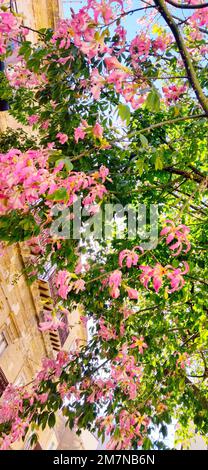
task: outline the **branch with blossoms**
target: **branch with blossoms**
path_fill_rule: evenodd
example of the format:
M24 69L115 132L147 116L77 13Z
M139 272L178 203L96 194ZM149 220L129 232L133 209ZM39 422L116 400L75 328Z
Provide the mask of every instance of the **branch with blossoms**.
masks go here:
M123 2L100 1L96 2L89 0L76 14L73 10L70 18L60 21L55 31L46 30L36 46L25 40L27 31L15 15L0 6L0 53L7 66L1 95L10 102L10 112L20 124L29 125L30 140L17 131L0 135L1 152L0 157L0 235L4 248L13 243L19 243L31 252L25 268L30 283L46 272L49 263L55 271L55 297L52 312L44 317L44 307L40 313L39 329L43 332L64 329L68 315L75 305L82 305L83 313L80 320L84 326L89 325L92 340L71 354L61 351L56 358L44 358L42 368L31 383L24 387L8 386L0 406L0 444L3 449L9 448L17 439L25 437L34 424L42 429L55 425L57 409L61 410L68 425L79 433L81 429L91 430L107 441L110 449L162 449L168 425L174 420L187 432L190 426L190 417L204 435L208 427L204 411L207 401L205 365L207 361L206 342L207 317L205 252L207 231L205 219L207 209L206 198L207 113L205 92L206 80L204 68L207 48L202 29L207 23L207 8L197 8L182 26L174 23L174 17L163 0L150 4L142 1L140 8L128 10ZM131 239L126 228L121 239L116 234L116 219L129 206L137 210L140 204L158 206L159 241L154 249L142 249L139 229ZM84 239L85 224L74 238L61 233L62 228L71 228L75 215L70 211L79 198L86 217L91 216L94 222L105 212L105 202L119 207L109 224L113 234L111 239L95 239L93 231ZM122 21L134 12L140 14L138 32L130 40ZM146 217L147 231L151 226L151 214ZM159 429L160 438L152 438L154 429ZM10 45L13 39L17 40L15 54ZM31 445L35 444L38 436L34 433ZM166 21L160 23L159 10Z

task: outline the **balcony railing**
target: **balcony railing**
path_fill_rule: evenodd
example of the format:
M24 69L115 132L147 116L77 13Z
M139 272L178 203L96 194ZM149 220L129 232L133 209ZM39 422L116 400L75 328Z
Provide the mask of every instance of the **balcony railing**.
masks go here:
M46 300L46 297L50 297L50 299L54 302L52 303L56 303L58 299L58 291L56 285L56 267L52 266L50 262L44 267L46 268L46 272L42 275L38 275L39 287L40 295L44 297Z
M61 349L64 345L68 337L69 333L68 319L66 315L64 315L63 319L62 319L65 324L65 329L59 328L55 331L50 331L49 334L50 342L53 350L57 352L61 350Z

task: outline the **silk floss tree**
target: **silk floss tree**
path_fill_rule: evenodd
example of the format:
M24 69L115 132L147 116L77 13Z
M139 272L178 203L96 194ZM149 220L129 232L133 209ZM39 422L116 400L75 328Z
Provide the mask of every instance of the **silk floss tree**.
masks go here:
M64 318L74 305L81 304L84 312L81 322L93 324L88 344L73 352L60 351L55 359L43 358L43 365L31 384L23 387L7 386L0 407L1 449L7 449L15 441L26 436L28 430L55 425L57 410L61 410L69 426L77 430L88 429L107 441L108 449L162 449L170 422L177 422L176 440L183 441L190 433L191 426L203 436L207 433L207 353L206 245L207 185L206 169L208 101L206 93L207 77L207 40L208 4L202 1L177 2L170 0L142 0L129 7L127 1L88 1L76 14L72 9L69 19L60 20L56 30L42 30L38 33L38 43L33 46L27 38L28 28L22 25L20 17L0 2L0 59L8 65L1 75L2 97L10 103L10 113L20 124L31 126L30 138L22 130L1 135L0 173L1 187L0 212L0 233L3 251L11 243L25 243L32 247L33 256L27 269L28 281L32 282L45 272L47 262L56 267L57 306L38 324L41 331L51 331L65 327ZM128 228L126 209L131 211L130 221L138 220ZM77 217L76 206L84 215L80 226ZM145 230L143 222L145 207L147 211ZM13 62L13 44L18 61ZM146 240L153 227L153 237L150 241ZM136 36L129 35L133 23ZM155 209L155 217L151 218L151 208ZM38 438L34 431L31 443Z

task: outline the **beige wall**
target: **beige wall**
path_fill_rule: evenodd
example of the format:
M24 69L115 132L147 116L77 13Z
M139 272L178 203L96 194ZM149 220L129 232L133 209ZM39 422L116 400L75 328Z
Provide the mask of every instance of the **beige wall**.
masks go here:
M36 30L43 28L55 27L60 16L60 12L59 7L60 7L59 0L16 0L17 5L18 13L23 15L24 23L27 26ZM10 116L7 112L0 112L0 131L5 131L8 126L14 129L20 127L16 120ZM27 38L34 43L37 41L38 35L34 32L30 31Z
M38 329L38 314L31 289L28 285L25 276L21 273L24 268L20 254L17 245L6 249L4 254L0 259L0 332L3 332L8 343L7 347L0 357L0 365L6 376L9 382L15 382L20 376L25 377L25 382L30 381L38 367L40 367L42 357L47 354L42 334Z

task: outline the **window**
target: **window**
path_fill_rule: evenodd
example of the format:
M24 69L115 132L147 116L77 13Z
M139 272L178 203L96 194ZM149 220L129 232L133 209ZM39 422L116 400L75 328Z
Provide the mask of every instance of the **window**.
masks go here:
M15 12L16 13L18 13L17 2L16 0L10 0L10 2L8 2L11 10Z
M8 382L1 368L0 369L0 396L2 395L8 384Z
M62 328L58 328L59 336L62 348L65 342L68 337L69 333L68 320L67 315L64 315L62 319L63 323L64 321L65 326L62 330Z
M8 343L4 335L4 333L0 333L0 355L4 352L8 345Z

